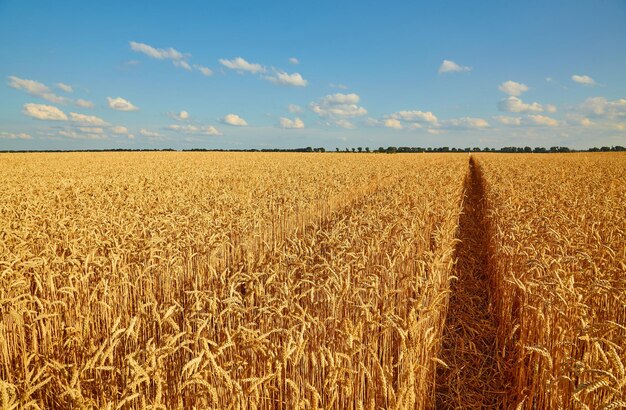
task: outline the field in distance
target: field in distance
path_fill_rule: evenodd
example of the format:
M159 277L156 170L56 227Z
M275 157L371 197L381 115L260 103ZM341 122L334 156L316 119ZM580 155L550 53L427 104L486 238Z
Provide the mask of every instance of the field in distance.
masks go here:
M259 408L405 409L422 408L618 408L626 405L626 233L626 155L618 153L550 154L396 154L178 153L131 153L0 154L0 400L3 408Z

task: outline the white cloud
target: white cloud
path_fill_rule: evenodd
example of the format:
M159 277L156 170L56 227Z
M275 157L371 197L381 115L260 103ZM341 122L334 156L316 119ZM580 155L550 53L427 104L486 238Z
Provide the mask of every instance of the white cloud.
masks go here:
M128 133L128 129L126 127L122 126L115 126L111 128L111 132L115 134L121 135L122 134L126 134Z
M427 123L433 125L437 125L438 121L437 117L431 112L427 112L416 110L411 111L401 111L391 114L390 117L395 119L404 121L408 122L423 123Z
M450 60L443 60L443 61L438 70L438 73L441 74L451 72L466 72L471 70L471 68L466 66L462 66Z
M188 71L192 71L192 69L191 65L187 62L183 60L174 60L173 62L174 66L182 68Z
M165 137L161 134L157 132L152 131L145 129L142 128L139 132L141 135L146 137L156 139L161 139Z
M551 127L559 125L558 121L550 117L542 115L528 115L526 119L528 124L531 125L547 126L551 126Z
M219 63L228 68L241 72L249 72L255 74L261 72L265 72L265 68L259 64L254 63L250 63L241 57L238 57L232 60L222 59L219 60Z
M23 113L26 115L39 120L43 120L64 121L68 119L65 113L56 107L48 105L29 103L23 105Z
M353 117L362 116L367 114L367 109L357 105L361 99L356 93L346 94L337 93L332 95L328 95L322 98L317 102L310 103L311 110L322 117L338 118L343 117Z
M289 62L292 64L296 65L299 64L299 60L297 58L293 57L291 57L290 59L289 57Z
M71 93L73 92L73 88L69 85L62 83L57 83L56 85L58 89L59 89L67 93Z
M32 139L32 136L26 133L16 133L4 132L0 132L0 139L10 139L12 140L17 139L28 140Z
M100 118L96 116L82 114L70 112L70 121L80 123L85 125L100 126L104 126L109 125L105 121Z
M588 118L584 116L573 114L567 114L566 119L567 123L571 125L580 125L584 127L588 127L594 125L594 123Z
M301 106L294 104L289 104L287 108L290 113L300 113L304 110L303 109Z
M289 74L285 72L278 71L274 77L270 76L265 76L264 78L269 81L275 84L282 85L294 86L299 87L303 87L307 85L308 81L306 80L298 73Z
M612 118L626 116L626 99L622 99L610 101L603 97L593 97L587 99L581 106L582 111L594 116Z
M130 102L120 97L115 98L107 97L109 107L114 110L123 111L135 111L139 110L139 108L135 106Z
M199 71L205 76L211 76L213 75L213 71L207 67L199 65L194 64L194 66L193 67L197 69Z
M77 131L78 130L84 133L102 134L104 133L104 129L100 127L77 127Z
M29 95L41 98L54 103L65 103L66 99L55 94L45 85L41 83L34 80L24 79L14 76L8 76L9 80L8 85L15 89L22 90L28 93Z
M137 52L142 53L152 58L159 59L181 60L187 57L186 55L172 48L163 49L155 48L147 44L130 41L129 43L133 51Z
M331 83L328 85L332 88L335 88L343 90L349 89L347 88L349 87L343 84L339 84Z
M356 127L349 121L345 119L339 119L333 122L333 123L338 126L345 129L352 129Z
M223 134L213 126L204 126L186 125L172 124L167 127L169 130L187 134L200 135L219 136Z
M449 128L462 129L483 129L489 127L489 124L485 119L479 118L468 117L459 118L446 120L442 122L445 128Z
M238 115L234 114L230 113L232 114L228 114L222 119L222 123L234 126L244 126L248 125L246 121Z
M519 96L528 90L528 86L524 84L509 80L503 83L499 86L499 90L511 96Z
M499 116L494 116L493 118L500 123L504 125L508 125L517 126L521 125L522 121L521 122L521 117L500 116Z
M573 81L579 84L587 86L592 86L596 84L594 79L586 75L572 75L571 77L572 81Z
M80 107L87 108L93 108L94 106L93 102L87 100L81 99L77 99L75 102L76 105Z
M550 113L556 113L557 111L557 107L553 105L549 104L548 103L545 107L546 111Z
M89 128L76 128L78 129L66 130L59 130L58 134L65 137L73 139L85 139L98 140L107 139L107 136L105 134L97 132L93 132L93 129Z
M293 119L294 120L288 118L282 117L280 117L279 122L281 128L286 129L301 129L305 128L303 121L299 118L297 117Z
M384 121L384 126L388 128L397 129L403 129L403 125L402 124L398 119L393 118L389 118Z
M514 112L518 113L521 112L542 112L544 109L542 105L536 102L529 104L525 103L520 99L514 96L510 96L503 100L498 103L498 107L501 111Z
M178 121L187 121L189 118L189 114L187 111L183 110L178 113L167 113L167 116Z

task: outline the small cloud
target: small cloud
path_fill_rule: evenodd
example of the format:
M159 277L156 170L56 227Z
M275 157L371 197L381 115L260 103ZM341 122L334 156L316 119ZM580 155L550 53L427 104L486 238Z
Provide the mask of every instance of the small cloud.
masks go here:
M238 57L232 60L222 59L219 60L220 64L230 69L235 70L239 72L249 72L253 74L259 73L261 72L265 72L265 68L259 64L254 63L250 63L241 57Z
M191 66L188 62L181 60L174 60L173 62L174 66L182 68L188 71L192 71L192 67Z
M466 117L462 117L464 118L459 118L446 120L441 123L447 128L462 129L482 129L487 128L491 125L484 119L480 118Z
M312 102L310 105L311 110L321 117L339 118L340 117L353 117L362 116L367 114L367 109L357 105L360 100L360 96L354 93L348 94L335 93L337 94L328 95L322 98L317 102Z
M305 128L303 121L299 118L297 117L292 120L292 119L281 117L279 120L279 124L281 128L286 129L301 129Z
M499 116L492 117L501 124L506 125L513 126L517 126L521 125L521 117Z
M167 127L169 130L181 133L197 135L219 136L223 134L214 127L212 126L204 126L186 125L172 124Z
M431 125L435 125L439 122L437 118L431 111L427 112L416 110L411 111L400 111L392 114L388 117L407 122L416 123L426 123Z
M438 70L438 73L441 74L451 72L467 72L471 70L471 67L466 66L462 66L450 60L443 60L443 61Z
M189 114L187 111L183 110L178 113L167 113L167 116L173 119L180 121L187 121L189 118Z
M163 135L157 132L151 131L143 128L138 132L143 136L153 139L163 139L164 137Z
M175 49L171 48L163 49L153 47L144 43L140 43L131 41L129 43L133 51L144 54L152 58L157 59L167 59L176 61L178 60L182 60L190 56L189 54L184 54Z
M93 102L87 100L81 99L77 99L75 102L76 105L83 108L93 108L94 106Z
M299 87L303 87L307 85L308 81L304 79L299 73L288 74L288 73L278 71L274 77L270 76L265 76L264 78L269 81L275 84L279 85L283 85Z
M120 97L115 98L107 97L109 107L114 110L121 111L136 111L140 109L135 106L130 102Z
M206 67L199 65L194 64L194 66L193 67L197 69L199 71L205 76L211 76L213 75L213 71L207 67Z
M34 80L24 79L14 76L8 76L9 80L8 85L15 89L22 90L28 93L29 95L41 98L54 103L59 103L61 104L66 102L66 98L55 95L46 85Z
M511 96L519 96L530 88L524 84L509 80L503 83L499 86L499 90Z
M595 80L590 77L586 75L572 75L571 77L572 81L573 81L579 84L587 86L593 86L596 84Z
M349 88L346 85L342 84L337 84L331 83L330 82L329 87L338 89L345 90Z
M56 85L58 89L59 89L67 93L71 93L73 92L73 88L69 85L62 83L57 83Z
M593 97L587 99L581 106L582 111L594 116L612 119L616 117L621 117L626 116L626 99L622 99L610 101L603 97Z
M544 109L542 105L536 102L529 104L525 103L520 99L514 96L510 96L503 100L498 103L498 107L501 111L514 112L518 113L523 112L542 112Z
M334 120L334 124L342 128L347 129L352 129L356 127L349 121L345 119L339 119L335 121Z
M531 125L548 126L553 127L559 125L558 121L550 117L542 115L528 115L525 122Z
M105 121L98 117L94 116L70 112L70 121L80 123L85 125L100 126L104 126L109 125Z
M389 118L384 121L384 126L388 128L397 129L403 129L403 127L402 123L398 120L394 118Z
M32 136L26 133L16 133L4 132L0 132L0 139L7 139L16 140L14 139L28 140L32 139Z
M566 117L566 122L571 125L579 125L584 127L588 127L593 125L594 123L588 118L584 116L573 114L568 114Z
M287 108L290 113L299 113L303 112L303 108L301 106L294 104L289 104Z
M115 126L111 128L111 132L118 135L126 134L128 133L128 129L126 127L122 126Z
M545 107L545 110L550 113L556 113L557 111L557 107L553 105L549 104L548 103Z
M299 64L299 60L295 57L291 57L290 59L289 57L289 62L294 65L295 65Z
M92 128L80 128L65 130L59 130L58 135L68 138L73 139L81 139L100 140L107 139L106 135L102 133L102 129L96 129L95 133Z
M26 115L39 120L64 121L68 119L65 113L56 107L48 105L29 103L24 104L22 112Z
M227 114L222 120L223 123L228 125L237 126L246 126L248 125L246 121L238 115L234 114L230 113L232 114Z

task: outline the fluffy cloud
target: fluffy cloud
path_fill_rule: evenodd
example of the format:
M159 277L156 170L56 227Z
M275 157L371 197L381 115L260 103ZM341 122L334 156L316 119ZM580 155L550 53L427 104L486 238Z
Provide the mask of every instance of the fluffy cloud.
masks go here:
M441 74L451 72L466 72L471 70L471 68L466 66L462 66L450 60L443 60L443 61L438 70L438 73Z
M269 76L263 77L267 80L275 84L282 85L294 86L299 87L303 87L307 85L308 81L306 80L298 73L289 74L285 72L278 71L274 76Z
M593 97L587 99L581 106L582 111L591 115L601 117L612 118L626 116L626 99L622 99L610 101L603 97Z
M178 113L167 113L167 116L173 119L180 121L187 121L189 118L189 114L187 111L183 110Z
M526 119L526 123L530 125L549 126L553 127L559 125L558 121L550 117L542 115L528 115Z
M70 121L80 123L84 125L97 126L104 126L109 125L105 121L100 118L96 116L82 114L70 112Z
M572 81L573 81L579 84L587 86L592 86L596 84L594 79L586 75L572 75L571 77Z
M93 102L87 100L81 99L77 99L75 102L76 105L80 107L87 108L93 108L94 106Z
M335 121L334 120L333 124L345 129L352 129L356 127L349 121L345 119L339 119Z
M519 96L528 90L528 88L525 84L519 83L510 80L503 83L499 86L499 90L511 96Z
M384 126L388 128L397 129L403 129L403 125L402 124L398 119L393 118L389 118L384 121Z
M183 60L174 60L173 62L174 66L182 68L188 71L192 71L192 69L191 65L187 62Z
M446 120L441 123L447 128L462 129L483 129L489 127L489 124L485 119L479 118L468 117L459 118Z
M297 58L293 57L291 57L290 59L289 57L289 62L292 64L296 65L299 64L299 60Z
M219 63L228 68L241 72L249 72L254 74L262 72L266 72L265 71L264 67L259 64L254 63L250 63L241 57L238 57L232 60L222 59L219 60Z
M336 118L347 117L353 117L362 116L367 114L367 109L357 105L361 99L356 93L347 94L335 93L337 94L328 95L322 98L317 102L312 102L310 105L311 110L322 117Z
M432 125L437 125L438 121L437 117L431 112L427 112L416 110L411 111L401 111L391 114L390 117L391 118L407 122L418 123L426 123Z
M17 139L28 140L32 139L32 136L26 133L16 133L4 132L0 132L0 139L10 139L12 140Z
M96 131L92 128L75 128L77 129L65 130L61 130L57 133L61 136L73 139L83 139L98 140L107 139L107 137L102 131L102 129L95 129Z
M248 125L246 121L238 115L234 114L230 113L232 114L227 114L222 120L223 123L228 125L237 126L244 126Z
M14 76L8 76L9 80L8 85L15 89L22 90L28 93L29 95L41 98L54 103L65 103L66 99L55 94L45 85L41 83L34 80L24 79Z
M293 120L288 118L282 117L279 120L279 124L281 128L286 129L302 129L304 128L304 124L302 120L301 119L297 117Z
M121 111L136 111L140 109L135 106L130 102L120 97L115 98L107 97L109 107L114 110Z
M294 104L289 104L287 108L290 113L299 113L303 112L303 110L301 106Z
M193 67L197 69L199 71L205 76L211 76L213 75L213 71L207 67L206 67L199 65L194 64L194 66Z
M514 96L510 96L503 100L498 103L498 107L501 111L514 112L518 113L523 112L542 112L544 109L542 105L536 102L529 104L525 103L520 99Z
M584 127L588 127L593 125L594 123L588 118L580 115L572 114L567 114L566 119L567 123L571 125L579 125Z
M517 126L521 125L522 122L520 117L500 116L498 116L492 117L501 124L506 125Z
M204 126L186 125L172 124L167 127L169 130L186 134L201 135L217 136L222 135L215 127L211 126Z
M157 132L152 131L145 129L142 128L139 132L141 135L152 139L163 139L164 137L163 135Z
M29 103L23 105L23 113L28 116L40 120L64 121L68 119L65 113L56 107L48 105Z
M128 129L126 127L122 126L115 126L111 128L111 132L115 134L121 135L122 134L126 134L128 133Z
M67 93L71 93L73 92L73 88L69 85L62 83L57 83L56 85L58 89L59 89Z
M155 48L147 44L130 41L129 43L133 51L137 52L142 53L152 58L159 59L182 60L188 56L172 48L163 49Z

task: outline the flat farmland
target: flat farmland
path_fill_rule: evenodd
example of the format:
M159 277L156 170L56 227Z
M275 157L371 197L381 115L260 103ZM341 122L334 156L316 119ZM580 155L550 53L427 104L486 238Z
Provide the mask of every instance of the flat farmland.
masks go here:
M0 154L0 398L3 408L303 409L540 408L618 408L626 406L626 154L406 154L114 152L108 153Z

